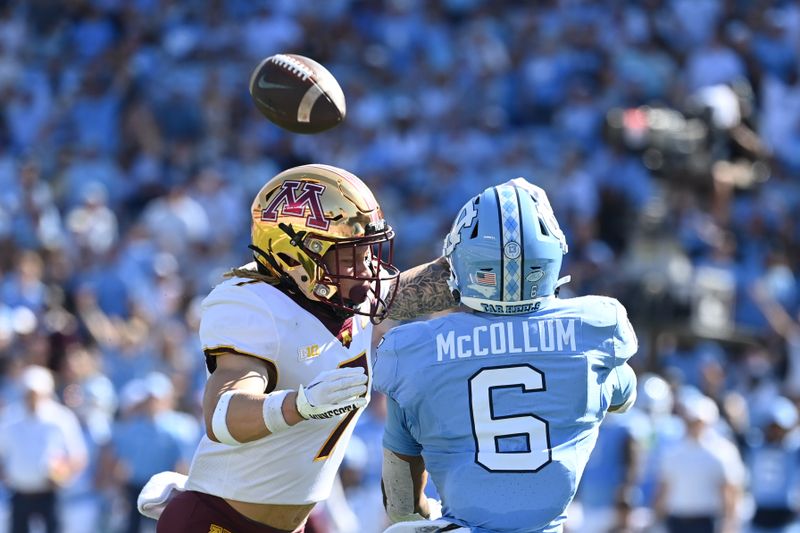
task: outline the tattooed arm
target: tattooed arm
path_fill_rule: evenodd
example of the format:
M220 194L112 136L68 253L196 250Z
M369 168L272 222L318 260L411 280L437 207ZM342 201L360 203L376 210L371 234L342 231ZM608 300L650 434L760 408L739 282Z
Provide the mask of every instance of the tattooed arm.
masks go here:
M388 314L388 318L396 320L407 320L422 315L444 310L455 306L456 302L447 284L450 274L449 266L443 256L433 261L417 266L402 272L399 277L397 293Z

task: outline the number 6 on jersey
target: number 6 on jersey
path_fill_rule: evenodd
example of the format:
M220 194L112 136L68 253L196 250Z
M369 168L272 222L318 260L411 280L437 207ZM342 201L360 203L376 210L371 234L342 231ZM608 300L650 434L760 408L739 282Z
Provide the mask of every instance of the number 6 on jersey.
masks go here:
M512 365L514 366L485 368L480 370L469 379L470 402L472 426L476 444L476 462L488 470L494 472L536 472L551 462L550 440L548 422L531 413L506 416L495 416L492 397L494 389L520 387L523 393L530 393L546 390L544 375L541 371L529 365ZM527 451L515 451L503 452L499 451L500 438L525 437L527 441Z

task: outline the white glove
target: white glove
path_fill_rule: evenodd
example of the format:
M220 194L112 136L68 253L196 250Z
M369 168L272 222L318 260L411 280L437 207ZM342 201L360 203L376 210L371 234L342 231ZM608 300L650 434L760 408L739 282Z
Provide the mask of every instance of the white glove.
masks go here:
M427 497L429 512L428 520L439 520L442 516L442 505L440 501L433 498Z
M362 367L339 368L322 372L308 384L305 388L301 385L298 391L296 405L299 414L305 419L327 419L366 406L367 400L364 396L367 391L367 376Z

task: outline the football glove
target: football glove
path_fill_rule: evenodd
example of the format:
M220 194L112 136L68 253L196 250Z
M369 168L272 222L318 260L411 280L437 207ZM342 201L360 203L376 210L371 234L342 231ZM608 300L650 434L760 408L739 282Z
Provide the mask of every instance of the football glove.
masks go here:
M339 368L322 372L305 387L300 386L297 395L296 406L299 414L305 419L328 419L365 406L367 402L366 395L368 378L363 368L358 367L352 368Z
M439 520L442 516L442 505L440 501L430 497L427 497L429 512L428 520Z

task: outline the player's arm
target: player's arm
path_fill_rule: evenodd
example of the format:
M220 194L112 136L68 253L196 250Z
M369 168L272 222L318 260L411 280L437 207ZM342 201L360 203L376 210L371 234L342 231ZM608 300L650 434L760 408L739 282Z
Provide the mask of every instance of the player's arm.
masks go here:
M257 358L230 353L216 356L216 367L206 383L203 400L203 409L207 435L211 439L219 442L223 436L217 437L214 433L214 414L224 393L234 392L228 401L225 419L229 434L237 441L242 443L262 438L270 433L261 415L262 409L266 396L264 392L267 388L269 381L266 362ZM287 425L291 426L302 420L293 405L293 400L297 397L295 392L286 393L281 404L281 412Z
M259 358L233 353L216 354L216 367L207 382L203 400L203 407L207 436L212 440L232 445L253 441L286 429L306 419L315 418L327 418L364 406L367 377L362 368L336 369L321 373L312 382L296 391L282 390L264 393L270 387L267 363Z
M425 496L424 491L427 481L427 473L423 457L399 454L384 448L384 454L382 478L382 486L384 501L384 506L392 523L425 519L435 519L440 517L442 509L433 509L439 503L430 500Z
M424 519L438 519L441 515L441 507L438 502L425 498L424 491L427 481L427 473L421 453L422 449L409 430L406 415L400 406L391 396L387 396L387 417L383 440L384 447L382 473L382 487L386 511L392 522L409 521Z
M623 364L612 369L605 383L611 387L611 398L608 412L623 413L629 410L635 402L637 394L637 381L635 373L631 367L627 364Z
M450 276L449 267L444 257L440 257L433 261L417 266L404 271L399 275L397 293L388 314L388 318L396 320L408 320L421 315L437 312L453 307L457 303L450 290L447 283Z

